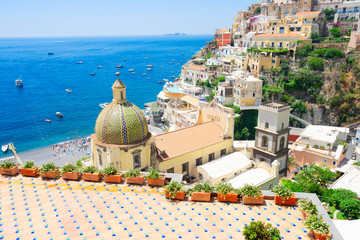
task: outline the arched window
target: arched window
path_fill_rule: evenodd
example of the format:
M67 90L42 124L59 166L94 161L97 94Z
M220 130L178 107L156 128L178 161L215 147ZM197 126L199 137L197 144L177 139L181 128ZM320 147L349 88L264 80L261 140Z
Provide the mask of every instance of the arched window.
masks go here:
M267 136L263 136L262 138L262 142L261 146L264 148L268 148L268 137Z
M260 162L265 162L267 161L263 158L260 158Z
M265 122L265 129L268 129L269 127L269 123L267 122Z
M284 122L282 122L281 129L284 129Z
M284 148L285 142L285 137L283 137L285 136L281 137L280 142L280 150Z

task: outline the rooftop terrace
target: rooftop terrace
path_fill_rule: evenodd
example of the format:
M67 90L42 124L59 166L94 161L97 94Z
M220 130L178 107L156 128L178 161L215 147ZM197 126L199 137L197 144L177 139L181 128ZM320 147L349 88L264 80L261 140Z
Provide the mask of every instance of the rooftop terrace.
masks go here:
M220 203L216 201L207 203L184 201L171 202L165 199L162 189L140 186L131 186L124 184L114 185L116 184L92 183L77 181L67 182L61 179L54 181L46 181L39 178L25 178L19 175L11 178L0 176L0 239L11 239L142 239L146 238L155 239L244 239L242 235L243 227L253 221L259 220L271 223L279 229L283 239L312 239L312 235L305 228L302 222L302 217L297 207L284 207L276 206L272 200L266 200L265 204L260 206L246 206L241 203L231 204Z

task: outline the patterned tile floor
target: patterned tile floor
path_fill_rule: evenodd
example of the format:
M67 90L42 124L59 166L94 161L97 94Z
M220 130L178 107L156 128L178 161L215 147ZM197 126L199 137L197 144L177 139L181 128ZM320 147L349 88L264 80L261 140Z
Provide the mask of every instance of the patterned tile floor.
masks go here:
M163 195L163 189L152 188L145 186L130 186L126 184L116 185L112 184L65 181L61 179L57 180L43 180L39 178L27 178L20 176L9 178L0 176L0 239L244 239L242 235L243 227L255 220L269 222L279 228L283 239L312 239L312 235L304 227L301 214L297 208L276 206L272 200L267 200L263 206L246 206L240 203L234 204L228 204L216 202L204 203L186 201L179 201L173 202L167 201Z

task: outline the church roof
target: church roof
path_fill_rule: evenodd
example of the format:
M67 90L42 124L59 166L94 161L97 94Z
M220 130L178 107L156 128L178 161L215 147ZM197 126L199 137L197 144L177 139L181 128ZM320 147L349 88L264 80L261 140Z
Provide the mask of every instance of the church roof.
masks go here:
M125 84L119 79L117 79L112 86L112 88L125 88Z

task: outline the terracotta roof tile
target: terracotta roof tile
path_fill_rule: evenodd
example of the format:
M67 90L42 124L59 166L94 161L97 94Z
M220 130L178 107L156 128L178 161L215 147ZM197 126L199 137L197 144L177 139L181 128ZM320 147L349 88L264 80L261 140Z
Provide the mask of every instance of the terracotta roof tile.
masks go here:
M303 36L297 33L292 33L290 34L259 34L254 36L253 39L260 38L298 38Z
M315 16L319 15L322 11L312 11L308 12L299 12L294 15L297 16L305 16L303 15L311 16Z
M202 65L192 64L191 65L184 67L191 70L201 71L203 71L207 68L206 67Z

